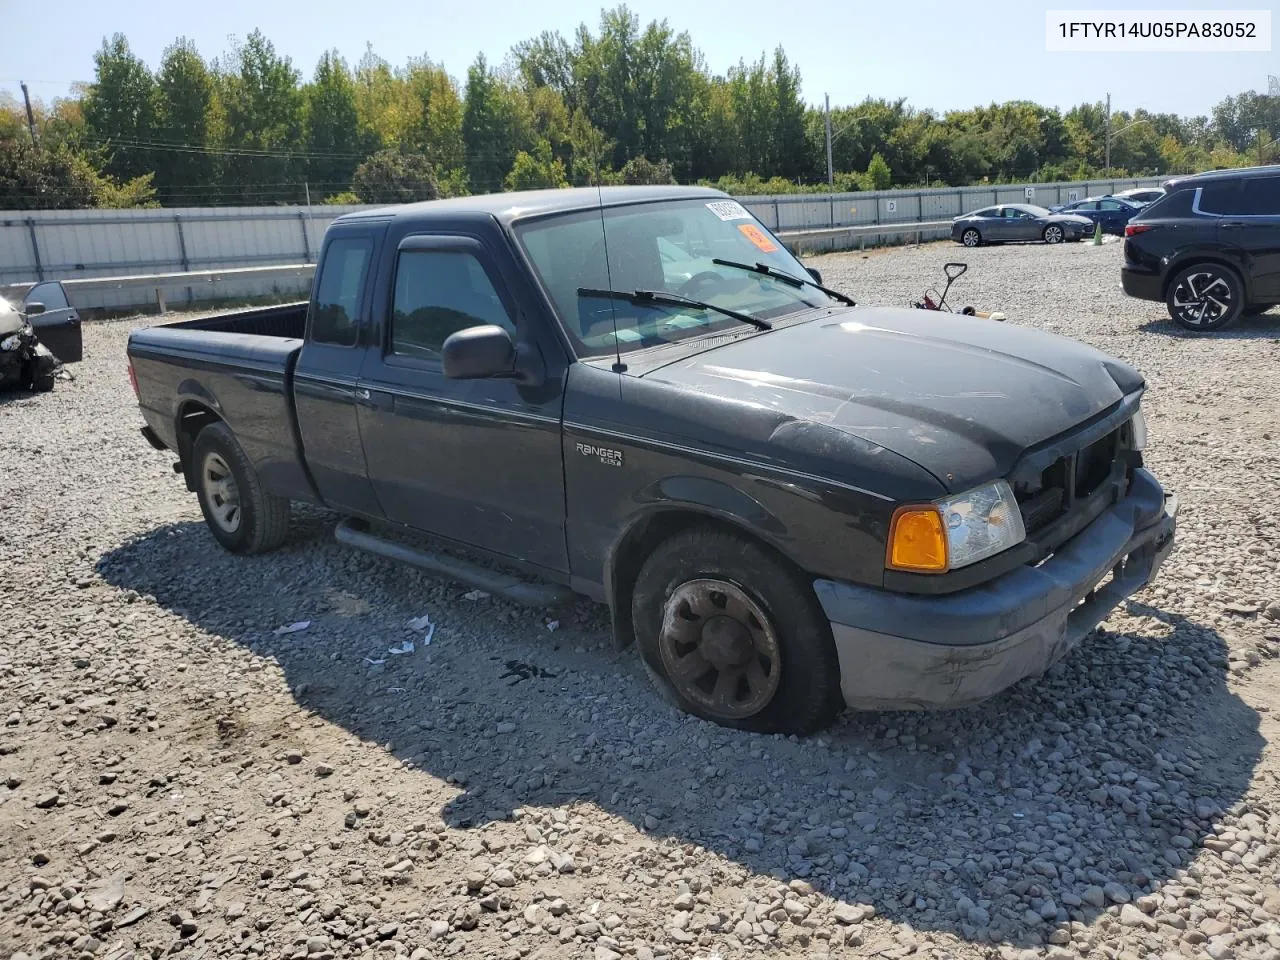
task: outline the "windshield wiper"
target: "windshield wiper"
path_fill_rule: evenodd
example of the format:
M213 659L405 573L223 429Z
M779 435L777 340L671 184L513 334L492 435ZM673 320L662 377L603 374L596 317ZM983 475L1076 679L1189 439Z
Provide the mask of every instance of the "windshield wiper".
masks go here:
M713 304L689 298L663 290L639 290L627 291L587 288L578 288L578 296L596 297L619 300L639 305L654 304L691 307L697 309L713 311L764 330L772 329L772 324L764 319Z
M826 287L809 278L800 278L762 263L751 264L716 258L711 261L715 264L752 272L771 277L798 288L805 286L810 286L837 300L851 306L856 306L856 302L851 297Z

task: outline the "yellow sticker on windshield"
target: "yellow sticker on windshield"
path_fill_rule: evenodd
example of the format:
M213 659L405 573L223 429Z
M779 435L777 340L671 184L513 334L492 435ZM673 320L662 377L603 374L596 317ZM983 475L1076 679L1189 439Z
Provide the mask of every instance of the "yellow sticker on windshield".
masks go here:
M754 224L743 224L738 227L739 231L761 251L767 253L776 252L778 248L772 241L767 234Z

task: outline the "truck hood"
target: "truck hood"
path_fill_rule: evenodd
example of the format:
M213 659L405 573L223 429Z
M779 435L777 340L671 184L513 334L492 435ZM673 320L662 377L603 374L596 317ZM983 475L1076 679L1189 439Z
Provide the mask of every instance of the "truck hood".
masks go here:
M813 454L816 428L833 431L905 457L931 473L946 489L956 492L1007 474L1023 451L1072 430L1145 385L1141 374L1128 365L1079 342L1019 326L959 314L909 309L857 307L706 349L643 374L645 380L663 382L695 394L710 395L760 411L773 426L767 440L770 455ZM831 449L841 446L830 434Z

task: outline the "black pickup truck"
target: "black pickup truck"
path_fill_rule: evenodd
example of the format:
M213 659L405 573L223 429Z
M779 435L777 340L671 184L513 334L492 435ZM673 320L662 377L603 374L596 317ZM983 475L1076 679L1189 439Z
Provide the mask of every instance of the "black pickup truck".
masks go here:
M310 302L139 329L129 337L130 372L153 447L171 450L217 541L236 553L268 551L285 541L291 500L321 504L343 515L338 540L456 577L524 603L551 603L574 591L609 604L616 641L634 643L660 692L683 709L725 725L770 732L813 732L850 709L926 709L971 704L1045 670L1152 577L1172 548L1177 503L1143 466L1142 375L1123 363L1071 340L969 316L858 306L800 263L743 206L713 189L625 187L499 195L432 202L343 215L327 231Z

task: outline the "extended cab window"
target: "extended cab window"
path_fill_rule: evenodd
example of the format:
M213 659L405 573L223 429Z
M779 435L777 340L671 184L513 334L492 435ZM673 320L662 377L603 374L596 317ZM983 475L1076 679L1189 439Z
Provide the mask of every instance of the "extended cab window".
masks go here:
M357 338L357 314L365 277L372 250L372 241L366 238L336 238L328 246L321 265L309 338L315 342L343 346L354 346Z
M484 268L476 257L467 252L436 250L405 250L400 253L397 265L391 326L391 352L399 355L423 357L439 357L445 340L454 332L481 325L499 325L514 334L516 329Z

